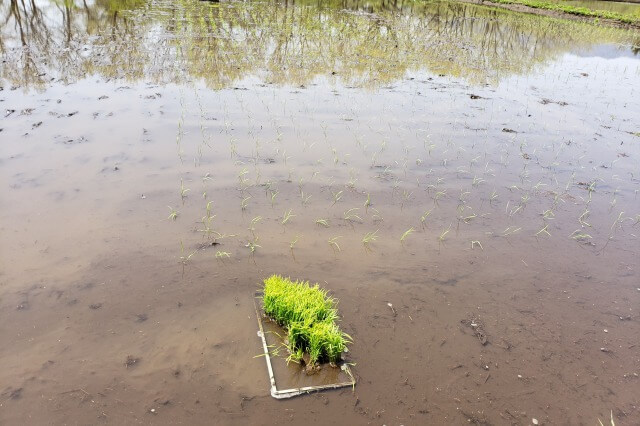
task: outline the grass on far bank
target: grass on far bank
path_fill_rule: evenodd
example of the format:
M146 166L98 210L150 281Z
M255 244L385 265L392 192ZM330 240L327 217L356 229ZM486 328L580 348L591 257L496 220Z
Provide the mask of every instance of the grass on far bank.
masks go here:
M565 3L558 3L541 0L487 0L491 2L502 4L513 4L527 6L533 8L549 10L561 12L580 16L591 17L598 19L606 19L613 20L628 24L640 25L640 20L637 16L610 11L600 10L595 10L584 7L580 7L572 6L569 2Z

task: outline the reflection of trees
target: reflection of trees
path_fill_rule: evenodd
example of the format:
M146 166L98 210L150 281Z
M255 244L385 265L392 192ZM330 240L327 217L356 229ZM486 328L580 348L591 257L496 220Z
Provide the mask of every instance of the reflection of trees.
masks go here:
M0 49L4 61L0 77L19 85L38 86L53 78L71 82L96 72L106 78L143 79L164 82L200 77L213 87L226 87L249 75L258 74L268 82L305 84L318 75L335 75L346 84L377 86L401 78L408 70L427 69L433 72L465 77L475 81L496 81L515 73L529 72L533 67L577 46L586 46L605 40L625 41L626 33L611 29L456 3L394 0L283 0L272 2L212 3L189 0L96 0L89 4L83 0L46 1L28 0L10 0L0 5Z
M120 26L126 24L126 19L118 17L119 6L131 6L132 2L99 0L89 5L86 0L77 1L69 0L58 1L18 0L8 0L8 3L0 3L0 20L4 23L0 28L0 50L3 60L3 66L0 70L0 77L17 84L28 86L41 86L51 79L61 79L65 81L74 81L85 76L90 66L91 59L87 52L91 45L90 40L95 37L99 39L109 31L117 31Z

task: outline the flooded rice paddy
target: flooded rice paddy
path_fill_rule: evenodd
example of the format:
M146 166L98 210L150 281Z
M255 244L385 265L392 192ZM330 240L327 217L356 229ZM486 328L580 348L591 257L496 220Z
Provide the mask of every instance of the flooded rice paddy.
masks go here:
M0 5L0 106L0 424L533 424L595 424L613 414L617 424L640 424L640 169L640 74L639 33L449 2L210 2L148 0L72 2L4 0ZM252 295L272 272L318 282L340 300L341 328L353 337L349 357L357 386L283 401L271 399Z

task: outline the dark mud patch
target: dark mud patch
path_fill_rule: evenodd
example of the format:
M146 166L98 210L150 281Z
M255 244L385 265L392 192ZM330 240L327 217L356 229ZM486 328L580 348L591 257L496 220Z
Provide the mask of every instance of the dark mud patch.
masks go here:
M125 367L128 368L132 368L138 366L142 358L131 355L128 355L124 363Z
M484 324L479 318L474 316L467 317L469 318L461 320L461 324L465 326L472 331L472 332L478 340L483 346L489 342L488 339Z

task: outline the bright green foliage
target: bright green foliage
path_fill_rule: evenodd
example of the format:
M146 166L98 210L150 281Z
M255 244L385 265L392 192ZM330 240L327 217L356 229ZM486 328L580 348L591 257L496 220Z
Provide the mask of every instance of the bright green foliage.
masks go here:
M294 281L275 274L264 280L264 289L263 302L265 313L287 329L288 335L290 358L295 361L299 361L305 352L309 353L310 359L313 364L324 361L335 362L339 360L342 353L351 339L347 334L342 332L336 324L338 317L336 307L336 300L327 295L327 291L320 288L317 284L311 285L307 282L301 281Z

